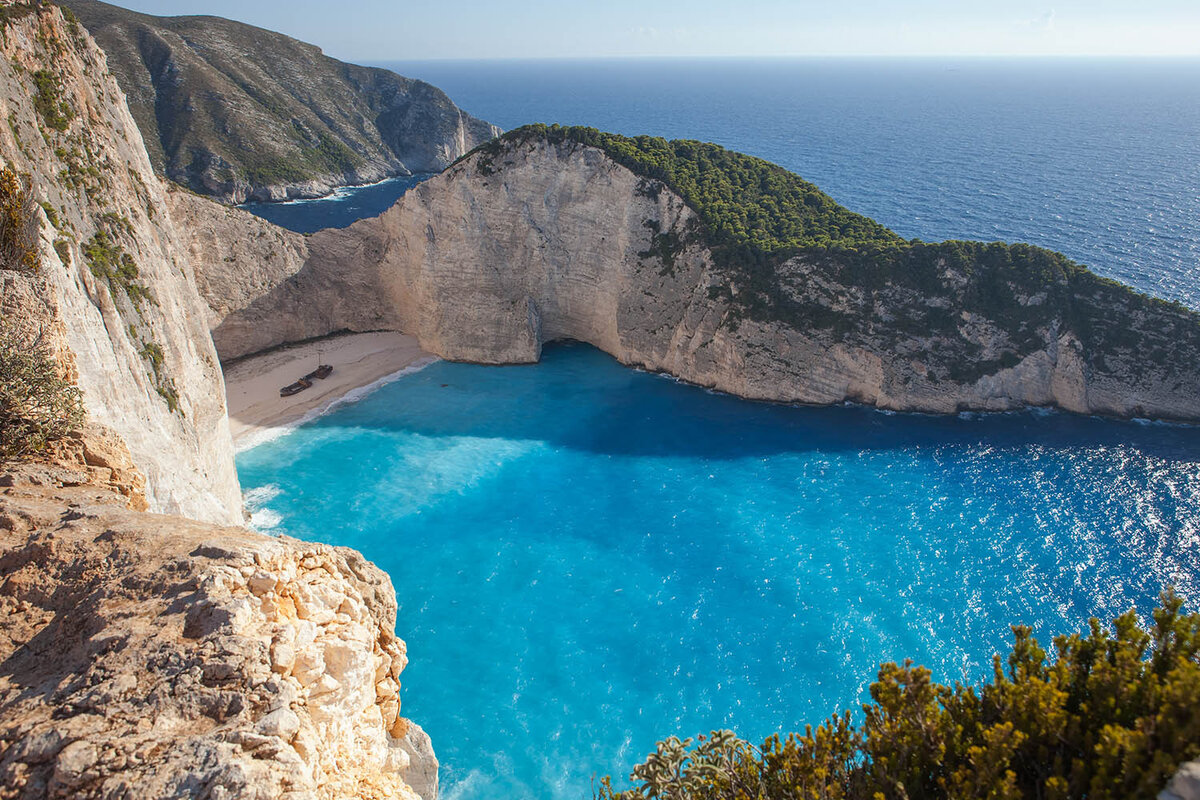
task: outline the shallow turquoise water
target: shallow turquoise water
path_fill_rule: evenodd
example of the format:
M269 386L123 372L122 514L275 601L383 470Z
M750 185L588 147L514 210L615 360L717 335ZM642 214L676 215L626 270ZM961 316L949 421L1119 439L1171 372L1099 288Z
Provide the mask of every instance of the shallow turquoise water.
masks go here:
M449 798L588 798L593 774L623 774L663 737L729 726L749 739L801 727L860 700L879 662L913 657L945 681L986 677L992 653L1007 646L1010 623L1031 623L1043 638L1134 607L1147 611L1168 582L1193 603L1200 589L1200 430L1040 413L955 417L891 415L859 408L802 409L749 403L624 368L590 347L550 347L537 367L488 367L439 363L239 458L240 475L258 522L299 537L357 547L392 575L401 607L397 627L413 658L403 677L404 711L432 734Z

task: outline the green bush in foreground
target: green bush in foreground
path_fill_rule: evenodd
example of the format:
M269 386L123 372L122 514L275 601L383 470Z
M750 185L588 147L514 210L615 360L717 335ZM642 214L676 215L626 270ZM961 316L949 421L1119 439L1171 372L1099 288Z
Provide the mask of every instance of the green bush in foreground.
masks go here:
M598 794L602 800L839 800L916 800L920 798L1058 799L1119 800L1156 797L1179 765L1200 755L1200 614L1181 614L1182 600L1168 591L1148 628L1142 628L1134 611L1118 617L1108 631L1093 618L1088 634L1056 637L1053 661L1032 637L1029 627L1013 626L1015 641L1006 665L997 654L992 681L976 687L933 683L929 670L911 665L884 664L869 691L873 702L863 705L863 723L852 725L849 711L803 733L772 737L757 748L722 730L697 741L668 738L631 774L633 788L616 793L606 777Z

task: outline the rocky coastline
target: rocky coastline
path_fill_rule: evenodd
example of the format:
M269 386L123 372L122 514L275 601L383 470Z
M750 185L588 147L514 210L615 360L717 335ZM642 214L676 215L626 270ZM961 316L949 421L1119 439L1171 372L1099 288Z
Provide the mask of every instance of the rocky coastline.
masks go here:
M842 275L842 264L796 257L780 264L773 287L803 307L872 322L856 333L745 313L737 298L747 288L694 232L699 214L676 190L653 184L597 147L534 136L467 153L496 130L443 107L434 120L383 104L411 129L442 131L385 169L439 169L468 153L378 218L302 237L161 180L154 172L156 138L146 142L105 55L82 24L50 4L0 0L4 27L0 73L0 161L31 199L36 263L0 264L0 320L47 347L62 378L78 389L88 424L42 456L0 469L0 798L132 796L436 798L438 765L427 736L401 713L399 676L408 660L389 578L354 551L257 534L244 528L221 362L341 331L406 333L428 354L481 363L536 362L545 343L570 338L600 347L621 361L752 399L812 403L858 402L886 409L940 412L1050 406L1078 412L1200 421L1200 366L1195 313L1139 301L1124 288L1102 285L1074 298L1123 332L1118 346L1086 333L1035 295L1009 291L1035 322L1018 352L1004 322L945 302L969 277L945 263L936 297L916 295L893 282L871 291ZM263 192L319 191L322 179L231 183L217 170L196 185L227 201ZM953 323L945 335L929 336L892 323L936 309ZM964 377L946 365L964 353L983 353L984 373ZM399 97L393 79L370 72L359 76L392 101ZM1195 769L1171 785L1184 798Z
M1058 309L1041 293L1010 283L1008 303L1029 318L1018 328L1003 318L967 308L968 271L942 262L935 292L922 296L899 282L870 287L842 277L844 266L801 255L787 259L774 273L772 289L812 315L845 320L841 328L743 312L736 298L740 278L720 266L706 243L685 233L697 226L697 214L682 197L663 186L647 193L646 180L592 146L534 138L471 155L410 191L380 217L305 237L280 232L272 266L229 269L220 249L193 247L200 289L210 306L213 339L222 360L337 331L396 330L416 337L422 348L443 358L482 363L536 362L544 343L564 338L587 342L629 364L750 399L805 404L859 403L887 410L944 413L1050 407L1083 414L1200 421L1200 316L1083 273ZM193 198L175 195L178 214L197 220L213 212ZM655 251L655 242L670 233L682 242L668 264ZM950 320L941 333L913 327L911 320L935 316ZM239 247L233 235L221 237L231 253ZM258 225L250 220L226 218L230 225Z

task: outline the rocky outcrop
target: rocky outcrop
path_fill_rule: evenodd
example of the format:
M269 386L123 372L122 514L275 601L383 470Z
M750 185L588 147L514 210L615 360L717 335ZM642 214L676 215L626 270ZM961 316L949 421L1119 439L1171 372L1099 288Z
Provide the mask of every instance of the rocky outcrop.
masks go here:
M395 637L396 605L389 577L353 551L128 510L126 497L105 484L109 476L70 466L26 464L0 473L0 798L177 797L242 798L393 798L435 800L438 765L422 729L400 716L399 676L407 661L404 642Z
M1164 790L1157 795L1157 800L1200 800L1200 761L1192 761L1182 765Z
M220 278L254 290L239 292L238 310L223 305L213 335L223 359L340 330L392 329L417 336L423 348L445 358L482 363L536 362L543 343L567 338L593 344L627 364L672 374L690 382L754 399L819 404L853 401L888 409L933 412L1051 406L1082 413L1200 420L1200 323L1195 313L1153 301L1091 275L1063 309L1034 294L1008 298L1031 319L1017 348L1012 326L959 304L970 282L960 268L943 263L933 291L923 294L897 283L866 287L847 278L845 265L798 256L784 262L771 274L772 290L794 306L850 322L844 328L746 313L738 301L741 279L718 265L696 230L696 213L680 196L635 174L595 147L533 138L475 154L415 188L380 217L307 237L307 262L292 261L264 282L260 274ZM196 267L201 272L228 272L211 260ZM942 333L922 320L949 321ZM676 249L664 251L663 237L675 236Z
M241 311L302 268L310 256L307 237L276 226L248 212L220 205L178 187L170 187L166 193L169 211L173 220L188 232L187 251L190 263L197 265L196 274L197 289L208 305L208 325L214 330L222 330L222 340L216 347L221 354L251 352L241 343L241 335L233 327L221 328L222 322L231 315ZM304 338L297 332L280 331L289 343ZM286 326L287 320L280 320L278 324ZM255 346L252 338L248 346Z
M373 182L389 176L439 171L470 149L500 133L498 128L462 112L437 87L384 70L347 64L323 55L317 47L262 29L216 17L153 17L92 0L71 0L67 3L108 54L110 66L126 93L158 172L196 191L230 202L321 196L340 186Z
M5 464L0 472L0 797L436 798L438 766L427 735L400 714L398 677L406 662L404 644L394 635L396 604L388 577L353 551L268 537L214 524L242 521L219 363L208 331L210 311L197 290L193 248L213 249L204 258L241 259L239 276L261 263L264 288L290 272L275 269L272 253L282 246L280 264L305 253L303 244L241 216L222 224L236 244L222 248L211 227L191 232L186 226L218 224L226 209L190 195L197 217L176 217L99 48L56 8L0 0L4 58L0 64L0 158L6 239L0 258L0 322L8 340L41 341L61 375L80 390L88 421L34 460ZM14 219L36 235L22 240L20 258L10 255ZM210 296L232 288L214 277L203 285Z
M106 65L104 55L82 29L67 22L57 8L7 4L0 70L0 113L9 123L0 128L0 161L25 177L39 208L34 211L40 232L40 268L33 270L0 265L0 306L4 320L48 341L67 375L80 387L89 418L124 442L144 480L143 496L152 510L221 523L241 522L241 498L233 461L220 367L207 328L207 309L196 291L194 272L186 250L188 238L171 217L160 181L154 176L138 130Z

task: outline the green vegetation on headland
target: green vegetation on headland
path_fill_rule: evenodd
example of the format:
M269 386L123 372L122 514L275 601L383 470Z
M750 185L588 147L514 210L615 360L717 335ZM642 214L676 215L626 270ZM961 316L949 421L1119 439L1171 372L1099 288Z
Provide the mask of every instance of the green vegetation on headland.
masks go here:
M724 730L693 744L691 740L667 739L632 773L633 789L615 793L608 778L601 783L600 800L968 800L1130 800L1155 798L1181 763L1200 757L1200 614L1182 614L1182 600L1167 592L1149 627L1142 628L1134 611L1116 618L1110 632L1093 619L1088 634L1056 637L1053 661L1024 626L1013 627L1015 641L1006 663L996 655L993 681L978 686L938 685L925 668L885 663L870 688L872 703L863 704L861 725L852 724L849 711L801 734L771 737L757 748Z
M664 187L679 195L695 213L699 224L684 231L653 231L651 247L642 256L659 258L665 271L673 270L675 258L691 243L709 249L722 281L710 287L711 296L728 301L731 326L747 320L784 323L799 330L827 330L839 340L865 342L891 353L900 342L923 338L950 380L966 383L1014 364L1046 345L1048 323L1058 324L1057 334L1073 332L1093 366L1105 368L1104 358L1137 358L1163 364L1185 352L1193 361L1200 350L1200 318L1179 304L1152 298L1096 274L1058 253L1026 244L906 240L880 224L842 207L812 184L772 163L697 141L613 135L590 128L532 125L515 129L473 151L477 173L486 177L505 168L504 152L535 142L598 148L643 179L638 192L653 199ZM992 353L961 335L964 321L982 318L1001 332L1003 348ZM1135 330L1142 317L1154 317L1153 328ZM789 261L804 268L782 270Z

